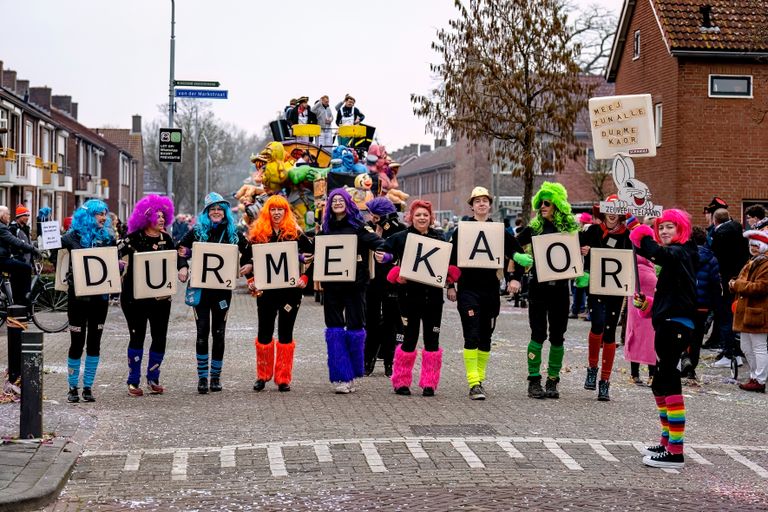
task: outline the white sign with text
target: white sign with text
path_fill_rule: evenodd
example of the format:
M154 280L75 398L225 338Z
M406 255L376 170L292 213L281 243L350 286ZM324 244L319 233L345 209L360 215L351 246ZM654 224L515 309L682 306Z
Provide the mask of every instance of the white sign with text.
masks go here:
M58 249L62 247L60 225L58 221L40 222L41 229L40 244L40 248L44 250Z
M552 233L532 237L533 254L534 258L537 280L543 282L575 278L583 275L583 259L580 252L578 233Z
M445 286L452 249L451 243L419 235L415 233L408 233L400 267L400 277L427 285L441 288Z
M256 244L252 244L254 283L258 290L264 290L295 287L300 276L298 254L298 245L296 241L279 242Z
M634 255L632 250L594 248L590 252L590 274L589 293L597 295L626 296L633 296L635 287Z
M62 249L57 252L56 261L56 268L54 290L67 292L69 287L67 279L67 275L70 265L70 254L68 249Z
M654 126L652 98L650 94L612 96L589 98L589 108L594 154L595 159L609 159L620 153L626 154L633 157L652 157L656 155L656 144Z
M116 247L98 247L100 248L79 249L71 251L71 260L75 293L78 296L89 296L121 293L121 283L118 259L118 252Z
M195 288L235 290L239 267L239 250L237 245L203 242L194 242L192 246L192 253L190 265L190 286Z
M176 272L177 252L173 250L163 251L138 252L133 255L133 283L134 295L135 299L160 298L175 295L177 286Z
M357 235L317 235L315 239L314 280L320 282L354 282L356 278L357 250Z
M458 240L457 265L462 268L479 268L498 269L503 268L504 256L504 239L505 233L503 224L499 222L479 222L463 221L458 223Z

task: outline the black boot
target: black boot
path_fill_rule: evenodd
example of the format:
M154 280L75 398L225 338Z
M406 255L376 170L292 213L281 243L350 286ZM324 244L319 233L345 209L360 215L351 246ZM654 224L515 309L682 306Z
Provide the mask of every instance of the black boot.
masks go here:
M90 387L83 387L82 393L82 397L83 401L88 402L95 402L95 398Z
M369 361L366 361L365 366L365 374L366 376L370 376L373 372L375 368L375 364L376 360L375 358Z
M528 394L529 397L539 399L545 398L544 390L542 389L541 382L541 376L537 377L529 377Z
M70 403L78 403L80 399L79 397L78 388L76 387L70 387L67 396L67 401Z
M208 392L208 379L205 377L200 377L198 383L197 390L199 394L207 394Z
M262 391L265 387L265 381L263 380L256 380L254 384L253 389L255 391Z
M554 378L548 377L546 381L545 388L545 394L547 398L559 399L559 392L557 388L558 383L560 378Z
M391 363L386 363L385 361L384 366L384 370L385 376L389 378L392 376L393 370L393 364Z
M587 367L587 374L586 379L584 385L584 389L589 390L596 390L598 367L591 368L593 367Z
M213 392L218 392L222 391L222 388L219 377L211 377L210 382L210 391Z
M610 401L609 392L609 388L610 384L609 381L600 380L598 386L598 401Z

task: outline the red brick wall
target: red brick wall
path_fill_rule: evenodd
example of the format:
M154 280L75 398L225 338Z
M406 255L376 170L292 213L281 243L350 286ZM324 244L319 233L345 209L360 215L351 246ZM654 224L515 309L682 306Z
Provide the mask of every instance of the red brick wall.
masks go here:
M765 161L768 157L768 120L760 126L754 120L755 111L767 102L768 64L717 60L706 58L673 58L667 49L649 2L642 1L637 4L627 37L616 80L616 95L650 93L654 104L663 103L663 122L661 142L655 158L634 158L636 177L647 184L653 194L653 201L665 208L679 207L690 211L695 223L703 223L702 208L716 195L726 200L734 217L740 217L742 200L753 199L768 200ZM708 75L712 73L753 75L754 99L708 98ZM634 31L639 29L641 34L641 50L639 59L633 60Z

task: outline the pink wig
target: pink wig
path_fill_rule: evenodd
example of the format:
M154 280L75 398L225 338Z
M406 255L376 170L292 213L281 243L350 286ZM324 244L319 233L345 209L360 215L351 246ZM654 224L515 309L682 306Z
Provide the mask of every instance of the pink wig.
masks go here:
M432 203L429 201L418 199L411 203L410 207L405 219L408 224L412 224L413 215L418 208L423 208L429 211L430 217L430 225L435 224L435 216L433 210Z
M131 233L143 230L150 226L155 225L158 219L158 212L162 213L164 217L166 228L174 221L174 207L172 201L168 198L164 196L154 195L147 195L137 203L128 221L128 232Z
M677 235L671 242L683 244L689 240L692 232L691 217L686 211L678 209L669 209L663 211L662 215L654 220L654 237L660 244L659 231L659 227L660 223L671 222L677 227Z

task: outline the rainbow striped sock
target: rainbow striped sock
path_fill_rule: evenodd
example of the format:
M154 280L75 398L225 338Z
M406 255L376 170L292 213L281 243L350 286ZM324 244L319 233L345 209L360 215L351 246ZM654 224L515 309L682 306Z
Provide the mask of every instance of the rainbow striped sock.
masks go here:
M671 395L666 397L666 402L669 430L669 440L668 451L672 454L683 454L685 423L685 408L683 396L679 395Z
M666 401L666 397L662 396L654 396L656 403L662 429L662 433L660 443L663 446L667 447L669 443L669 426L667 408Z

